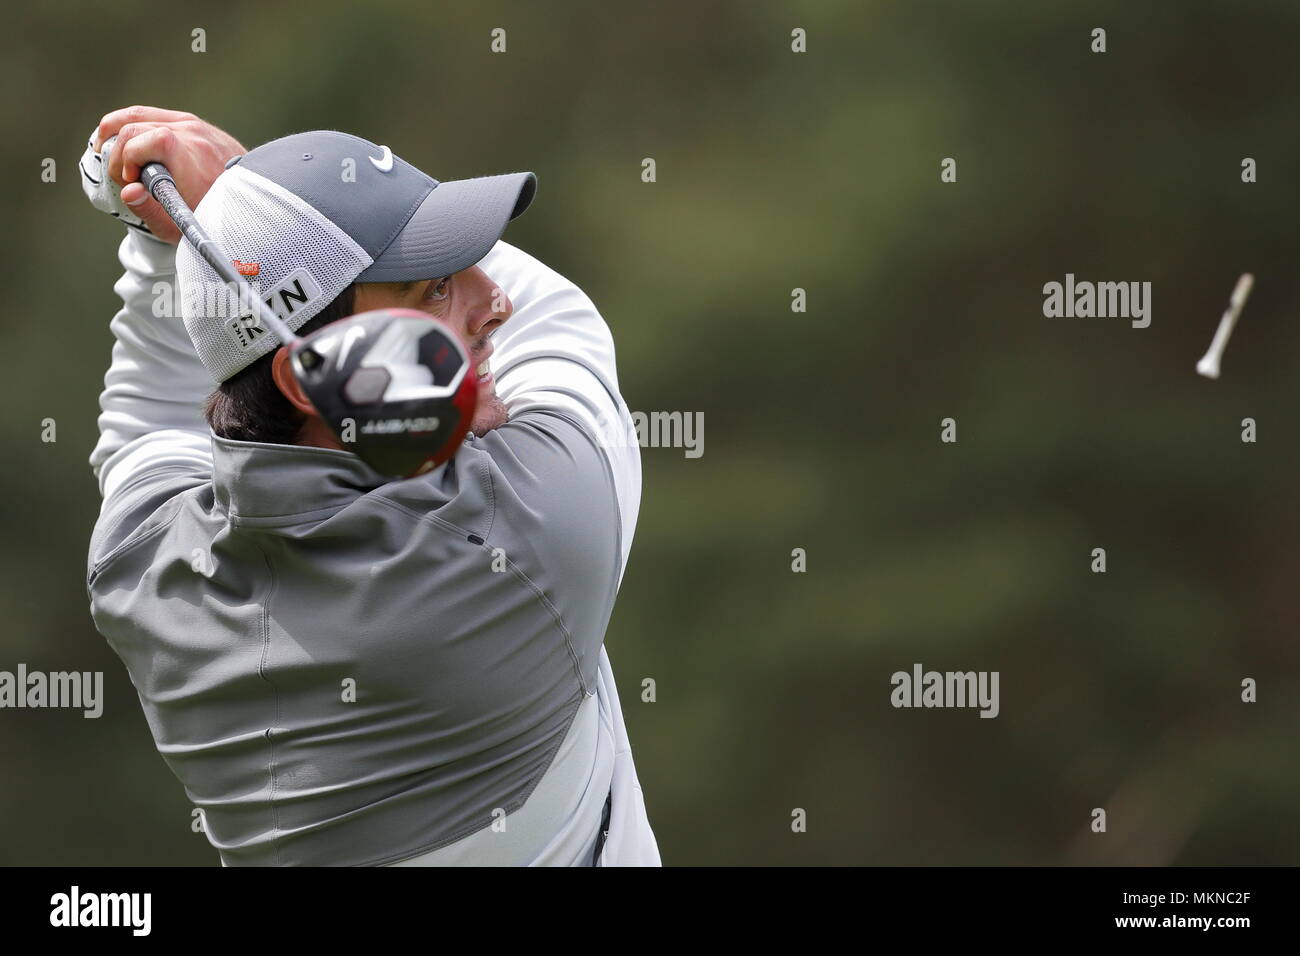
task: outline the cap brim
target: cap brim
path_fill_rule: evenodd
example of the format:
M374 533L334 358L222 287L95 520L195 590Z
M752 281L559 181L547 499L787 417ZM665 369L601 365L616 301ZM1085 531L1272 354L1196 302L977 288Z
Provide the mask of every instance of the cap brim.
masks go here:
M356 277L355 282L402 282L443 277L468 268L487 255L500 237L509 221L521 214L531 202L536 191L536 176L529 172L442 182L429 193L402 230L373 263Z

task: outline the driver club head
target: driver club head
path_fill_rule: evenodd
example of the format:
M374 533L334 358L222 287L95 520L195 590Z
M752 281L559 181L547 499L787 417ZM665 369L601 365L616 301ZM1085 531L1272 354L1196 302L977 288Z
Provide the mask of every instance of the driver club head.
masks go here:
M470 427L477 403L477 379L464 346L453 330L426 313L408 309L384 309L362 313L326 326L294 343L290 350L294 373L314 407L345 447L383 475L409 478L428 471L454 456Z

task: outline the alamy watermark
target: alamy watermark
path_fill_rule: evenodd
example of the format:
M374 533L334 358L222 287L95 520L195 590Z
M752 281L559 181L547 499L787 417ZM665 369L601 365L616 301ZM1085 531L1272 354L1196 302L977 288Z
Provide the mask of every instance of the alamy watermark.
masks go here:
M151 931L151 912L152 894L147 892L99 893L83 892L74 884L68 893L55 893L50 900L51 910L49 920L51 926L67 928L86 927L116 927L131 928L133 936L148 936Z
M1147 328L1151 322L1151 282L1076 281L1073 273L1067 273L1064 282L1050 281L1043 286L1043 315L1047 317L1070 317L1129 318L1133 328Z
M102 690L103 672L55 672L29 671L24 663L18 663L16 672L0 671L0 708L61 708L82 709L84 718L93 719L102 716L103 706Z
M924 671L921 663L915 663L911 672L899 671L891 675L891 683L894 688L890 696L892 706L896 708L980 708L980 718L996 718L1000 711L999 693L1000 671L980 671L952 672Z
M184 290L176 283L159 279L151 288L153 295L152 314L158 318L173 318L184 314L183 305L187 303L196 315L219 320L237 345L246 349L258 343L267 332L257 314L259 300L282 321L289 322L295 314L324 302L328 298L321 284L307 269L298 268L266 288L254 277L262 272L259 264L234 260L231 265L247 279L242 283L202 281L188 283Z
M604 447L681 448L686 458L700 458L704 451L704 412L664 411L634 411L616 422L602 417L598 424L600 443Z

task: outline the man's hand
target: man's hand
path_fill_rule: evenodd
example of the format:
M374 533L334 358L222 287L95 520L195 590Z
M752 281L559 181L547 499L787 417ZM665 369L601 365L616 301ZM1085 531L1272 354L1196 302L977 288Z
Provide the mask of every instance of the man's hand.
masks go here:
M144 106L133 106L106 114L98 125L94 145L98 152L109 137L117 136L110 156L107 174L123 188L120 197L158 238L174 244L180 240L180 233L160 205L138 181L141 167L149 162L161 162L168 168L182 197L192 210L198 205L231 157L245 154L247 150L229 134L189 113Z

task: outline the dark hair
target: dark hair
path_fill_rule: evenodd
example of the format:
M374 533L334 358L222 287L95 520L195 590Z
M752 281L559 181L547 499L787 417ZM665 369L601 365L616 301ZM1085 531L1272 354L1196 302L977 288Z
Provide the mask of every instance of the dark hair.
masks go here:
M295 444L305 418L280 391L273 378L271 365L278 348L268 353L220 384L217 390L210 395L205 405L205 416L215 435L235 440L279 444ZM352 314L355 301L355 284L351 284L317 315L306 322L296 331L304 335Z

